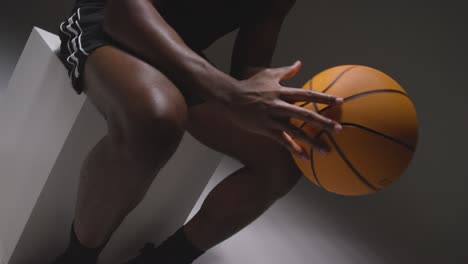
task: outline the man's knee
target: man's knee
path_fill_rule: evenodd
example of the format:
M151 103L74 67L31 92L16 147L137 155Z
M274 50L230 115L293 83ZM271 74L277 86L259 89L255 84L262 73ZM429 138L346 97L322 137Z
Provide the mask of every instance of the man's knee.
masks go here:
M125 124L123 124L122 139L123 143L128 151L129 156L134 159L148 164L158 164L158 160L169 157L176 149L186 129L186 120L187 110L185 105L174 103L176 102L158 102L158 104L154 103L150 105L142 105L130 111L126 115Z

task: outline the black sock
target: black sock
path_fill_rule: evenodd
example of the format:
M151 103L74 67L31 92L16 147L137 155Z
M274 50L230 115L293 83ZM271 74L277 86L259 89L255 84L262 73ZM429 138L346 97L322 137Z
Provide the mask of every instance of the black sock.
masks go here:
M101 253L108 241L108 240L98 247L94 248L90 248L85 246L81 244L76 235L74 229L74 221L72 221L70 233L70 239L69 244L65 252L62 256L62 259L68 263L81 263L92 264L96 263L99 255Z
M197 248L190 242L186 236L184 231L184 227L182 226L171 236L164 241L161 245L157 247L154 253L154 260L163 263L180 264L184 264L191 263L205 252L202 250Z

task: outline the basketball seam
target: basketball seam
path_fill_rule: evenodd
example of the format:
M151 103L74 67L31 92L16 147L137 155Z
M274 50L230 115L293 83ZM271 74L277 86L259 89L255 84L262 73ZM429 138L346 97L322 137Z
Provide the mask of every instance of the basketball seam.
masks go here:
M313 175L316 181L318 186L326 190L324 186L320 183L318 176L316 172L315 167L313 154L313 150L311 147L310 156L310 161L311 169L313 173ZM324 131L325 130L321 130L314 138L319 138Z
M366 131L385 138L394 142L401 145L411 151L414 152L414 147L398 139L378 131L362 125L350 122L344 122L340 124L343 126L350 126L355 127L361 130Z
M353 65L355 66L351 66L344 70L321 92L323 93L330 89L344 74L353 68L358 67L358 66ZM312 82L314 78L311 78L313 79L309 81L309 85L308 89L311 90L312 90ZM303 104L299 106L303 107L306 106L308 104L312 103L312 102L306 102ZM314 106L315 110L318 111L317 109L316 102L313 102L313 106Z
M327 131L326 132L326 133L332 143L340 156L342 159L356 176L367 186L373 190L376 191L380 189L376 187L371 184L367 179L362 176L359 172L352 164L343 152L336 142L332 135Z
M344 103L343 101L342 105L348 101L349 101L368 94L378 93L385 92L395 93L399 93L409 98L409 96L405 93L398 90L390 89L377 89L375 90L371 90L363 92L344 98ZM317 112L320 114L334 106L336 105L329 105L319 111ZM299 126L297 127L301 128L308 123L307 121L303 121L303 123Z
M398 93L403 95L409 98L409 96L405 93L399 90L391 89L378 89L374 90L371 90L359 93L345 98L343 104L350 100L358 98L368 94L381 93L385 92L394 93ZM328 105L319 111L320 114L334 106L335 105Z
M315 111L318 112L318 110L316 102L314 102L313 105ZM313 90L312 87L313 78L310 83L308 84L310 84L309 87L310 90ZM336 77L339 78L339 77L340 76Z
M346 73L357 66L352 66L350 67L349 67L341 72L334 81L327 86L322 92L323 93L324 93L328 90L331 89L334 84Z

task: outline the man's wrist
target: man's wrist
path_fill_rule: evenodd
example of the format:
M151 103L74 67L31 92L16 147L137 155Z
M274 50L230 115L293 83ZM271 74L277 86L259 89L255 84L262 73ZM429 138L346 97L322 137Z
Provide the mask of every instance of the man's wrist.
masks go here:
M228 107L232 105L233 100L236 95L240 90L242 82L236 79L231 77L230 75L223 73L222 73L226 78L220 81L222 82L217 85L213 86L214 89L212 91L213 96L213 100L217 101L223 105Z
M224 105L230 105L233 97L240 87L240 81L223 72L217 68L208 61L200 56L194 56L188 55L182 64L182 69L176 70L178 76L184 76L184 78L179 79L181 85L183 85L189 89L193 89L203 98L208 101L216 101Z

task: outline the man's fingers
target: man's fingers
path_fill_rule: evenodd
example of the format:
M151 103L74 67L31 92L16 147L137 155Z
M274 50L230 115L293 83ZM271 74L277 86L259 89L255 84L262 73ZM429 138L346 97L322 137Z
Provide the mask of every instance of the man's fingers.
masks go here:
M284 100L288 102L314 102L326 104L340 104L343 102L343 98L342 98L328 94L315 91L306 89L283 87L280 91L280 99Z
M285 101L279 101L278 104L279 104L276 113L281 116L293 117L304 121L310 123L319 127L327 130L331 132L337 132L342 130L342 126L337 122L320 114L305 108L284 102Z
M296 75L299 70L300 70L302 64L299 60L292 64L293 65L278 68L274 68L273 71L274 75L278 78L278 81L286 80L291 78Z
M294 141L290 136L283 131L279 130L270 130L270 132L268 136L287 149L291 152L296 154L300 156L305 159L308 158L307 155L303 149L296 143Z
M320 152L325 153L329 152L329 147L323 142L316 138L312 137L308 135L301 129L289 123L285 124L281 123L278 125L280 129L286 132L294 138L296 138L304 142L309 144L311 147L315 147Z

